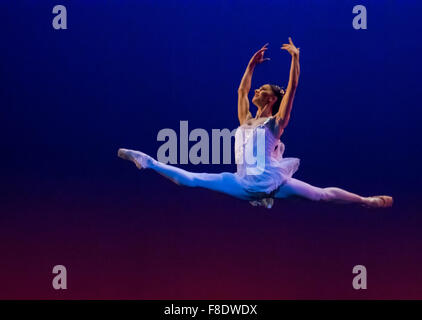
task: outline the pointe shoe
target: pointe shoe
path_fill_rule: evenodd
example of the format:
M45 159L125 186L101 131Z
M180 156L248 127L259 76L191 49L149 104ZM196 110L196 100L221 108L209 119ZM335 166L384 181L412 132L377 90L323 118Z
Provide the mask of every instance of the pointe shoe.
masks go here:
M388 196L380 195L382 196L377 196L367 197L372 200L370 205L366 205L369 207L378 208L383 208L392 207L393 203L393 198L389 196Z
M123 159L131 161L135 164L138 169L143 169L148 168L148 164L150 159L153 159L148 155L139 151L132 150L120 148L118 151L118 157L122 158Z

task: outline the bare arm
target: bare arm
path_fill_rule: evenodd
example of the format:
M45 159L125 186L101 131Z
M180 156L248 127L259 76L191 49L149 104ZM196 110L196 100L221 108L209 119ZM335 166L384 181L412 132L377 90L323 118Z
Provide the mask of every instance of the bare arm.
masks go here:
M241 125L247 120L252 117L252 116L249 110L249 103L248 94L250 90L251 86L251 80L254 70L254 66L248 65L241 81L240 85L238 89L238 118Z
M265 44L261 49L257 51L251 59L245 71L238 89L238 115L239 121L241 125L247 120L252 117L252 116L249 110L249 103L248 94L250 90L251 86L251 81L254 69L259 64L270 59L268 58L263 58L264 54L268 44Z
M284 129L288 124L295 94L298 83L300 71L299 58L299 49L295 47L290 37L289 39L289 44L283 44L282 49L287 50L291 54L292 58L288 85L284 96L280 105L279 110L276 115L276 120L278 123L280 128Z

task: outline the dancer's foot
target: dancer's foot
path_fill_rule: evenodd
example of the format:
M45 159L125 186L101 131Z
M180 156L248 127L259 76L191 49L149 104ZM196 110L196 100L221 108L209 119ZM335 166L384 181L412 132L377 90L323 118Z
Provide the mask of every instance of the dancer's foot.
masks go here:
M371 196L373 197L369 197L365 198L366 202L364 205L365 206L375 208L383 208L392 207L393 203L393 198L389 196Z
M148 168L152 163L153 159L153 158L146 154L139 151L132 150L120 148L118 151L118 156L123 159L131 161L135 164L138 169Z

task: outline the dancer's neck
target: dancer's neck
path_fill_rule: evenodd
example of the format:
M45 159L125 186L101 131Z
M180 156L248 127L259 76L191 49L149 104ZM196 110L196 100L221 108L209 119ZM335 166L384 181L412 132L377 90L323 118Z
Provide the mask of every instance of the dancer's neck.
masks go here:
M261 113L257 112L255 118L255 119L264 118L268 118L272 116L272 114L268 113Z
M258 110L256 114L255 119L261 118L263 117L267 118L272 116L271 110L268 109L269 105L266 105L265 107L261 109L262 108L258 109Z

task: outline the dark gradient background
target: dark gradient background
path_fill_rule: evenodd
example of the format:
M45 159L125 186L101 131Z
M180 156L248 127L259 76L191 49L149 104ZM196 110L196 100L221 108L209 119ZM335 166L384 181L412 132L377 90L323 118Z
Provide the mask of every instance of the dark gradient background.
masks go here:
M186 1L79 1L7 1L0 3L1 190L0 195L0 299L26 299L313 299L422 298L421 149L421 1ZM288 53L279 49L290 35L301 50L301 76L290 123L283 137L287 155L302 158L296 177L318 186L337 186L365 195L390 194L396 199L393 209L373 210L358 207L306 202L295 199L278 200L272 210L253 207L247 202L209 191L181 187L151 171L142 172L116 156L118 147L138 149L155 156L160 143L156 138L159 129L172 128L178 132L180 120L189 120L189 129L237 128L237 88L251 55L269 41L268 62L256 68L252 88L268 83L287 85L290 62ZM64 264L68 272L68 291L56 291L51 287L53 265ZM52 7L57 4L67 5L69 30L52 29ZM368 290L352 289L353 265L364 264L368 271ZM352 8L359 3L367 6L368 30L354 30ZM235 165L181 165L185 169L200 172L235 171Z

